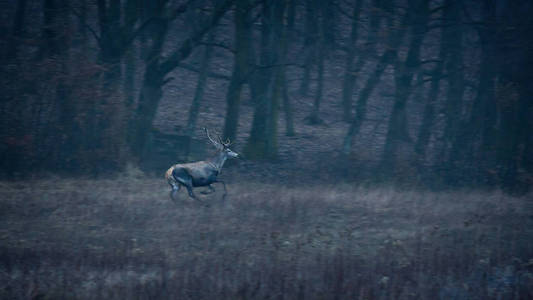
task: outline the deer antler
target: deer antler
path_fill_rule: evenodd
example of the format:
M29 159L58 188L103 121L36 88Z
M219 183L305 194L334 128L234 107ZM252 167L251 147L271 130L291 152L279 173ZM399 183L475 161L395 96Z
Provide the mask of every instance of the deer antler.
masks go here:
M217 134L218 144L223 146L224 147L229 147L231 144L231 142L229 138L225 138L227 139L224 141L223 141L221 136Z
M212 143L216 146L214 147L220 148L222 144L223 143L219 143L210 137L209 133L207 128L204 127L204 131L205 131L208 138L211 142Z
M229 138L227 138L225 142L223 144L226 146L230 146L232 144Z
M222 139L220 135L218 137L219 144L224 145L222 146L227 147L231 145L231 143L228 137L224 142Z

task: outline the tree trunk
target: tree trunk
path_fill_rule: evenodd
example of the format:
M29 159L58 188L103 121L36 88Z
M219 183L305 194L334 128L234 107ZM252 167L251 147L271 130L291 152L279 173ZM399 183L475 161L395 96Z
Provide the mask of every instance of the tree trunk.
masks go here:
M348 62L354 59L347 58L347 64L345 80L343 82L343 117L346 122L351 122L354 117L352 113L352 98L358 73L365 65L369 60L376 58L376 53L378 37L380 35L381 25L381 21L384 16L380 13L383 5L380 0L373 0L369 24L369 31L362 55L358 56L356 63L348 68ZM355 48L353 54L355 57ZM351 55L349 51L348 56Z
M366 56L376 52L378 48L377 49L378 43L378 37L382 35L381 33L382 29L381 23L384 18L390 18L390 16L384 16L384 11L383 7L388 0L371 0L370 14L369 21L369 31L367 41L366 52Z
M139 18L139 13L141 6L137 0L127 0L121 7L121 1L117 0L109 0L109 4L106 0L98 0L97 4L99 31L100 29L99 52L98 56L101 64L105 67L104 78L104 88L109 91L115 91L122 78L121 67L122 61L132 44L135 37L134 27Z
M493 128L483 128L489 134L485 139L491 138L490 134L496 137L492 144L497 154L492 167L497 170L498 178L503 189L508 192L517 195L525 195L532 186L531 160L533 156L531 150L533 122L533 106L531 100L533 90L530 71L533 66L533 58L530 51L524 51L524 49L532 49L533 42L531 35L533 24L531 17L532 8L512 2L507 2L498 9L502 23L490 22L495 19L486 18L488 24L497 24L489 34L489 39L496 50L493 61L497 71L497 92L494 103L498 106L496 121L489 124ZM521 29L510 31L501 31L501 27ZM487 7L494 10L493 6L487 5ZM517 43L521 47L516 47Z
M135 113L131 120L130 129L133 133L130 142L130 149L135 156L139 158L144 154L146 143L157 109L158 104L163 94L162 89L164 82L165 73L161 72L158 61L161 53L168 29L168 21L161 16L161 12L159 12L152 28L152 44L145 58L146 65L137 106Z
M365 86L361 91L356 106L356 112L351 122L347 133L344 139L342 150L344 154L348 154L351 152L352 142L359 132L360 129L366 115L366 106L369 98L377 84L378 84L383 73L390 63L394 63L397 56L397 49L405 34L406 30L403 28L408 20L408 15L406 14L402 19L399 26L393 27L389 35L386 45L387 49L378 60L378 63L373 73L369 78Z
M347 122L352 119L352 96L354 91L355 85L356 71L354 68L354 60L356 53L356 45L358 37L358 31L359 27L358 25L360 20L359 18L363 1L357 0L354 5L352 16L352 23L350 39L346 61L344 78L343 83L342 96L343 118Z
M400 142L412 142L408 132L408 122L406 108L412 89L412 80L416 71L420 64L420 54L422 41L427 31L427 25L429 18L429 3L426 1L412 1L412 7L409 8L410 11L416 11L416 15L414 15L410 18L415 25L412 31L412 36L405 62L398 61L396 65L395 76L396 87L395 94L395 102L389 120L388 127L382 160L382 166L381 170L387 173L391 174L395 171L397 150Z
M455 162L455 166L459 169L458 176L462 181L476 179L482 179L483 183L492 185L496 184L494 173L495 165L495 157L497 156L498 126L498 103L494 94L495 88L496 71L497 67L494 62L497 58L495 49L498 42L498 30L494 25L495 7L485 4L482 10L482 15L486 25L477 28L480 41L481 55L477 94L475 98L468 118L462 122L451 147L450 156Z
M146 144L148 138L148 134L151 129L153 121L155 117L158 105L163 93L162 89L165 82L165 77L181 63L185 59L190 56L191 52L199 43L202 39L218 22L233 4L233 0L228 0L217 6L208 23L200 27L197 31L192 33L190 37L183 41L181 45L171 53L163 60L162 55L162 51L168 27L168 19L160 16L157 21L154 21L156 30L151 48L146 58L147 63L140 94L137 109L133 118L134 126L132 126L134 132L130 147L133 153L139 158L143 155Z
M527 112L527 101L523 95L521 95L515 82L511 80L504 75L500 79L502 86L506 89L505 101L499 111L499 129L497 133L495 145L496 151L494 166L496 170L502 186L507 189L512 190L516 187L517 183L518 163L520 160L520 145L522 141L520 140L522 128L527 122L527 118L532 116L525 116L524 113Z
M307 122L312 125L317 125L325 123L319 116L320 106L322 100L324 80L323 79L324 71L325 49L324 41L320 40L318 45L319 49L318 55L317 86L315 93L313 105L313 109L310 115L306 117Z
M435 109L438 102L438 99L443 66L443 48L441 42L441 47L439 51L439 54L436 65L431 74L432 78L430 88L423 111L422 120L415 146L415 152L418 158L418 163L421 164L426 155L427 149L431 135L432 130L435 120Z
M163 95L162 88L164 81L163 74L159 72L156 64L150 64L146 69L139 97L138 106L136 110L135 127L135 135L133 139L132 149L134 154L140 157L143 155L145 148L148 134L152 127L153 120L156 114L159 101Z
M281 81L283 68L279 65L273 68L263 68L260 70L256 80L260 80L257 84L259 100L256 106L250 136L246 145L244 151L248 157L254 159L275 158L277 155L277 124L279 100L281 93L282 83ZM264 19L262 31L261 64L264 66L272 66L282 61L283 47L277 47L283 40L284 31L283 18L285 14L286 1L280 1L270 7L266 5L264 7Z
M317 53L317 64L318 68L317 73L317 89L316 87L312 113L305 119L312 125L324 124L324 122L319 115L323 95L324 77L324 68L325 60L329 50L332 48L335 42L335 35L334 31L335 23L332 19L334 14L333 10L334 2L333 0L329 0L320 2L320 26L317 33L316 49Z
M288 90L288 86L286 82L286 76L283 72L281 81L283 86L283 104L285 116L286 126L286 136L295 136L294 123L293 111Z
M277 157L278 144L277 140L279 108L283 92L285 67L287 48L287 27L284 22L287 5L288 0L282 0L274 7L273 22L273 31L272 46L279 45L277 50L274 48L276 55L274 59L275 67L271 98L270 113L270 117L268 120L267 132L269 136L267 140L267 152L269 157Z
M317 0L306 0L305 38L304 43L304 50L303 48L304 56L304 64L303 77L300 86L300 94L305 97L308 94L311 74L311 68L315 62L316 56L316 49L315 49L318 37L317 15Z
M106 0L98 0L97 2L99 26L100 30L99 55L99 59L101 63L105 68L103 85L105 90L111 92L115 91L121 79L121 61L126 49L123 44L123 40L126 38L123 34L121 26L121 12L120 1L116 0L110 0L108 5Z
M195 90L195 94L189 110L189 114L186 129L186 135L190 136L190 137L194 136L194 132L196 127L196 123L204 93L206 83L209 71L209 65L211 60L212 54L213 46L211 45L214 40L214 31L211 31L208 38L208 43L205 47L200 67L200 72L198 76L198 80L197 85Z
M495 142L497 139L496 129L498 117L497 116L497 104L494 100L494 88L495 70L493 62L494 58L490 43L482 36L482 51L480 64L479 81L477 89L477 94L473 103L469 118L463 121L458 129L450 151L450 157L455 163L458 172L457 177L462 181L481 178L489 179L486 175L488 165L490 165L491 158L495 157L494 149L496 148ZM477 140L481 140L480 149L476 149Z
M136 63L137 59L136 52L137 49L133 44L127 51L125 55L124 64L124 75L123 88L125 99L125 103L127 108L131 108L134 103L135 76L137 68L137 64Z
M338 18L337 15L337 7L339 4L334 0L321 0L320 3L321 23L322 31L322 35L321 39L326 45L326 47L332 49L335 45L337 33L338 32L337 23Z
M377 84L379 83L381 76L387 67L393 60L396 55L396 50L387 50L381 57L373 73L360 93L356 106L356 112L351 122L347 133L344 139L343 148L343 152L348 155L351 151L352 141L358 133L366 115L367 103L369 98Z
M77 152L80 145L77 131L78 127L76 121L76 107L71 96L72 89L68 80L59 79L56 86L55 100L58 110L58 130L55 140L56 153L58 154L57 159L54 163L58 169L75 171L79 168L79 164ZM70 72L70 36L68 32L70 25L70 15L68 12L68 2L65 0L60 0L55 3L54 22L56 28L55 35L54 47L57 47L56 53L59 62L60 74L68 79Z
M461 107L463 99L464 88L463 65L462 40L462 29L459 25L460 21L460 4L452 0L445 0L443 15L444 20L452 20L452 23L448 24L444 31L443 41L445 48L444 53L448 54L445 60L445 67L448 77L448 91L446 95L446 99L444 111L445 115L444 142L441 156L444 158L442 170L447 172L444 177L453 178L456 162L455 157L451 157L450 148L457 136L460 122L462 118L461 113Z
M124 52L124 81L123 85L124 89L124 95L126 99L126 107L130 110L134 103L135 76L137 68L137 51L138 47L132 42L130 46L125 47ZM139 18L139 12L141 5L138 0L127 0L124 5L123 11L125 12L123 32L124 39L131 38L134 25Z
M38 54L38 58L39 60L56 55L58 54L60 50L57 44L58 33L57 14L58 7L57 6L56 0L45 0L43 7L43 19L42 40Z
M235 45L236 51L234 64L231 78L226 97L226 101L227 105L223 137L234 141L237 135L242 86L248 78L249 67L251 40L251 26L249 0L238 0L236 3L235 26Z
M295 136L294 126L294 122L293 111L286 77L285 66L283 66L283 70L281 74L281 78L283 98L283 105L285 117L286 131L287 136ZM288 49L288 41L292 41L294 34L294 29L296 14L296 0L288 0L287 15L287 24L283 41L283 45L284 47L282 55L285 63Z
M80 9L78 19L78 31L80 34L79 45L84 48L87 46L87 1L85 0L80 0Z
M278 141L277 143L278 123L280 100L282 93L283 85L282 80L283 68L280 66L273 75L274 76L271 89L272 88L270 104L270 109L267 121L267 131L266 149L267 157L273 158L277 158Z
M134 114L135 94L135 78L137 67L137 47L133 44L127 51L124 58L124 73L123 88L123 92L125 99L125 105L126 120L131 121ZM130 143L133 139L133 130L131 130L130 124L126 124L126 143Z
M11 30L11 34L10 41L7 46L6 57L7 60L11 60L16 59L18 51L18 47L22 38L24 34L25 21L27 1L25 0L18 0Z
M272 68L268 67L274 64L272 46L272 19L274 3L265 3L263 5L262 24L261 28L260 59L261 68L257 70L254 79L253 88L257 97L255 107L250 135L244 150L247 157L254 159L266 158L268 156L267 149L267 140L269 136L267 131L269 114L271 110L270 105L270 101L273 77L272 74Z

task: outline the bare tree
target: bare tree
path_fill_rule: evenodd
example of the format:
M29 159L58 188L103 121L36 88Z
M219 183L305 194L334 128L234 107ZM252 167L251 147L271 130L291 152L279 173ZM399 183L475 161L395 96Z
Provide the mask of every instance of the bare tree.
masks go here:
M168 23L185 10L186 4L179 7L168 15L164 13L164 6L159 9L154 21L156 25L154 27L155 32L151 48L145 60L146 65L137 108L133 119L135 124L133 129L134 133L130 146L134 154L138 157L142 155L150 128L151 128L159 102L163 94L162 88L167 81L166 76L191 54L192 50L200 43L202 39L218 22L233 4L233 0L226 0L220 4L216 5L213 12L207 21L200 28L196 30L166 57L162 58L162 50L168 28Z
M316 56L316 47L318 40L318 30L319 30L317 22L318 12L318 0L306 0L305 3L306 10L305 19L305 36L303 48L304 56L304 64L303 77L300 84L300 95L306 96L308 92L309 88L311 73L312 66L314 65Z
M288 0L287 15L287 23L281 45L282 45L282 60L280 64L281 68L280 81L282 85L283 102L283 106L285 115L286 133L287 136L292 136L295 134L294 125L293 109L291 101L289 94L289 90L287 80L285 63L286 63L287 54L289 43L293 39L294 35L294 30L296 14L296 0Z
M454 158L449 156L450 152L450 148L458 134L459 127L459 123L462 118L461 111L465 86L463 70L464 66L463 62L462 43L462 29L460 25L461 15L461 8L458 2L450 0L446 0L444 4L443 18L447 24L448 28L443 33L444 52L446 55L444 59L444 67L447 75L448 89L446 96L444 111L445 117L445 124L442 149L442 157L447 157L443 161L444 163L443 170L451 170Z
M347 52L344 78L343 81L342 97L343 113L343 119L346 121L350 121L352 117L351 110L352 112L352 96L354 91L356 74L357 71L354 67L354 61L356 54L356 43L358 39L359 33L359 26L361 10L363 1L361 0L357 0L353 7L353 11L351 16L352 20L350 39Z
M209 65L211 60L213 49L214 33L213 29L209 34L201 60L200 67L200 71L198 75L198 79L195 91L194 97L189 110L189 114L186 127L187 135L192 137L194 133L198 116L204 93L209 71Z
M277 132L278 108L282 91L282 87L281 80L283 71L279 65L283 51L282 47L276 47L283 40L284 30L283 20L286 10L286 1L279 1L275 3L264 2L263 9L261 35L261 66L254 79L253 89L256 89L255 93L258 98L254 112L251 133L245 148L245 152L249 158L272 158L277 156Z
M358 134L367 112L367 103L374 89L380 81L380 79L385 70L388 66L396 61L398 48L406 32L405 27L409 17L408 14L404 14L397 25L391 25L389 31L386 43L386 50L378 59L377 65L373 73L371 74L364 87L360 92L356 107L356 112L349 126L348 131L344 139L342 150L344 154L349 154L351 152L352 142L354 138Z
M236 0L235 25L235 31L234 35L235 41L235 55L233 69L228 89L226 95L226 113L223 137L232 140L236 137L238 126L242 87L248 79L248 74L250 71L249 65L250 61L251 33L251 8L249 0Z
M409 22L412 24L411 36L411 40L408 47L408 52L405 61L397 60L395 67L395 99L392 111L389 120L388 127L382 160L382 170L391 174L394 172L396 163L396 154L399 143L404 142L410 143L412 141L408 132L408 119L406 110L408 101L413 89L412 80L420 65L420 53L423 40L428 29L427 27L429 19L429 5L428 1L411 0L409 3L408 14L411 14Z

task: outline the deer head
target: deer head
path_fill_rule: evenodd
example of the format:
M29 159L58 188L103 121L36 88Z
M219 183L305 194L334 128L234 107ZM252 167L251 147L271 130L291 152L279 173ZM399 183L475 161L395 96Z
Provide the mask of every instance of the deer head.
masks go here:
M229 157L234 158L235 158L239 157L238 153L237 153L233 151L228 147L232 144L231 143L229 139L224 140L223 142L220 136L217 136L218 141L217 141L210 137L209 133L207 128L204 128L205 131L208 138L212 144L216 147L219 152L222 152Z

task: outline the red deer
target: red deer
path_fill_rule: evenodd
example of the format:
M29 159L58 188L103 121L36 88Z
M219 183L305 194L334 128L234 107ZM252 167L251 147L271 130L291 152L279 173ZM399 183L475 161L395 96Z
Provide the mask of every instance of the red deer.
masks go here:
M182 186L186 187L190 197L201 202L202 202L193 192L194 187L206 186L213 192L215 191L211 184L216 183L222 183L224 188L224 198L227 192L225 182L216 179L227 158L236 158L240 156L229 148L231 143L227 139L224 143L219 136L217 142L210 137L208 130L204 128L207 136L210 141L218 150L215 156L209 159L190 163L176 164L169 168L166 172L165 176L172 189L170 196L173 201L175 201L175 196Z

